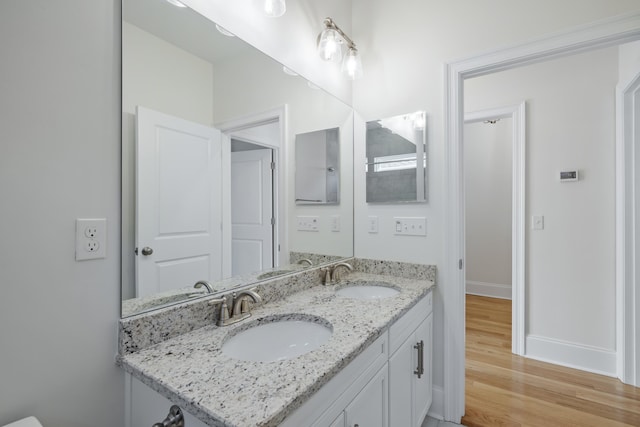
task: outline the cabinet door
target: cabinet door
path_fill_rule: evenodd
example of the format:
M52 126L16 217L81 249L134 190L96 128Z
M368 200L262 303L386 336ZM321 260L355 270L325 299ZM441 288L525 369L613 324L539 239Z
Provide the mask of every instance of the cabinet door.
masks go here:
M347 407L345 411L347 427L388 427L388 370L386 364L367 385L362 390Z
M413 333L400 347L389 360L389 408L390 420L389 422L391 426L412 426L412 386L414 373L414 337Z
M420 325L416 330L414 337L416 342L424 341L423 360L424 374L419 378L413 375L414 386L413 390L414 394L414 403L413 412L414 426L420 426L427 414L432 402L432 320L433 316L429 315ZM418 354L416 352L416 367Z

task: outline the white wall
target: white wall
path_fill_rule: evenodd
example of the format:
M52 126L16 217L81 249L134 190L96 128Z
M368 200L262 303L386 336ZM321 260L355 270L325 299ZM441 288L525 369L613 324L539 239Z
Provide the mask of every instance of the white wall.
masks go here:
M465 216L465 249L467 292L491 296L510 297L512 249L511 241L512 185L512 119L504 118L493 124L480 122L465 124L464 131Z
M0 56L2 60L0 86L0 280L2 291L0 303L0 426L28 415L36 415L46 427L109 427L123 424L123 372L115 366L117 322L120 310L119 262L120 232L120 86L120 23L119 2L111 0L64 0L52 2L48 0L8 0L0 2ZM107 259L78 262L74 260L75 238L75 218L107 217Z
M618 48L610 48L469 80L465 84L465 107L470 111L515 104L527 99L528 109L527 125L526 200L527 233L526 244L527 334L614 351L615 343L615 90L618 76ZM560 170L578 169L582 178L576 183L560 183L558 176ZM531 215L544 215L544 230L531 230Z
M640 41L629 43L619 46L619 82L622 84L626 84L635 77L640 69Z

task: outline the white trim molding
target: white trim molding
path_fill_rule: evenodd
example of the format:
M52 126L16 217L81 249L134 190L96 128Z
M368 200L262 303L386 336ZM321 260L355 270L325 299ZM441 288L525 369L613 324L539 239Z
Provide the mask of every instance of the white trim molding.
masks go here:
M527 354L527 358L533 359L567 367L582 370L612 377L616 377L616 352L612 350L608 350L539 336L532 335L528 335L526 339Z
M489 283L484 282L472 281L466 280L466 294L495 298L511 300L512 298L512 286L510 285Z
M444 72L444 154L445 215L443 247L444 263L440 276L441 288L444 306L444 420L459 423L465 411L465 299L464 254L464 211L462 171L462 128L464 121L464 111L463 84L465 79L582 52L633 41L640 39L640 11L581 26L522 44L447 63Z
M640 189L637 184L637 177L640 172L640 151L636 148L640 140L640 124L637 119L640 115L640 72L630 82L622 82L616 91L616 216L616 311L617 375L623 382L640 387L640 316L637 311L640 304L640 291L638 287L638 276L636 272L640 254L640 240L637 233L640 229L640 219L637 208L640 198Z
M432 388L432 403L430 408L428 412L428 416L439 420L443 420L443 399L444 393L443 388L435 385Z

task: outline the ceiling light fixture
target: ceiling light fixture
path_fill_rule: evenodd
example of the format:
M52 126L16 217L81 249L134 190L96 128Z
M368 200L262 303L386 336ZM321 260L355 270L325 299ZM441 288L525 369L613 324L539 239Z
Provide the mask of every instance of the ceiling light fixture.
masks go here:
M329 16L323 23L325 27L318 37L317 44L318 52L321 58L326 61L339 62L342 60L342 71L349 79L354 80L360 78L363 74L362 61L355 44L352 39L347 36ZM343 56L343 47L346 43L346 52Z
M276 18L282 16L286 11L286 4L285 0L263 0L263 8L264 12L267 16Z
M169 3L177 7L184 8L188 7L187 6L179 1L177 0L165 0Z

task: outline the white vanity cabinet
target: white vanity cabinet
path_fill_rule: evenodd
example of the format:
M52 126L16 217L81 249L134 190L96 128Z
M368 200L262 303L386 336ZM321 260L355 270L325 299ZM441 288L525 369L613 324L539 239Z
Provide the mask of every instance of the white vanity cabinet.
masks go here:
M431 293L394 325L390 328L391 354L389 361L389 418L391 426L420 427L432 403L432 326Z

